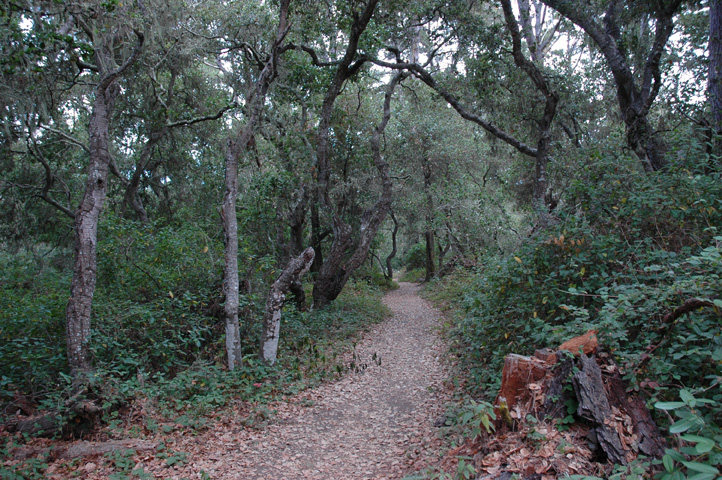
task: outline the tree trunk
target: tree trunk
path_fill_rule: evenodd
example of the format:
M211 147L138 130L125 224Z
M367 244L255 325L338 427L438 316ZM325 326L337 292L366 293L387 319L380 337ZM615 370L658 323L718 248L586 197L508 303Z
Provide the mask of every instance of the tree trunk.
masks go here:
M267 364L272 365L276 362L280 331L281 315L287 293L294 284L300 283L300 279L311 267L315 254L312 247L308 247L300 256L290 261L279 277L273 284L269 292L266 303L266 307L264 315L260 348L261 360Z
M238 157L234 152L232 141L229 142L225 156L225 192L220 213L224 230L225 247L224 252L224 280L223 287L225 299L224 309L225 331L225 340L228 368L231 370L242 365L242 349L240 337L240 330L238 317L239 303L238 243L238 224L236 214L236 202L238 194Z
M710 0L709 49L708 95L711 114L711 123L714 135L722 135L722 0ZM721 155L720 147L721 143L719 137L714 142L716 155Z
M375 203L362 214L359 230L359 238L350 257L346 259L347 252L354 244L352 237L353 230L351 226L342 221L339 215L334 215L334 242L327 258L314 285L313 294L314 307L322 307L336 299L352 274L366 260L373 240L379 228L383 222L391 206L393 186L389 171L389 166L381 154L380 145L381 137L391 116L390 102L395 88L407 74L399 72L387 86L383 108L383 113L381 122L374 130L371 141L372 156L382 184L382 193Z
M224 314L226 337L226 348L228 368L232 370L242 365L242 351L238 318L239 298L238 247L238 226L236 214L236 202L238 194L238 162L249 146L259 120L269 87L277 75L277 65L281 44L287 32L287 19L289 0L281 0L278 29L271 53L251 90L246 98L250 107L250 114L245 126L235 139L228 140L225 158L225 184L226 188L220 214L223 224L225 239L224 266L224 293L225 299Z
M331 155L330 130L334 104L341 92L346 80L354 76L366 61L365 57L356 59L361 36L366 29L378 4L378 0L369 0L361 13L356 13L349 34L349 41L344 55L338 65L324 97L322 105L317 138L317 158L318 166L317 187L314 195L320 205L329 212L332 218L332 229L334 237L330 251L320 267L313 291L314 307L322 307L337 298L350 275L358 266L344 262L347 252L353 244L351 227L343 221L334 209L329 196L331 173ZM364 249L363 242L359 242L357 252ZM368 244L365 249L368 253ZM312 223L314 222L312 210ZM365 259L365 255L359 264Z
M589 3L584 0L540 0L581 28L590 36L605 58L614 79L621 116L625 124L627 135L627 143L639 158L644 168L649 171L658 170L664 167L667 163L665 143L656 133L650 124L647 116L661 86L661 78L660 65L662 53L673 30L673 19L681 4L681 0L673 0L654 10L656 25L654 42L648 52L646 61L642 72L633 72L620 45L617 18L619 2L615 0L611 2L603 18L603 25L597 20L598 14L591 9Z
M393 274L392 259L396 256L397 252L397 235L399 227L399 224L392 210L389 213L394 225L392 232L392 250L386 258L386 272L384 273L386 280L393 280Z
M96 90L96 96L89 124L89 136L90 158L85 192L75 218L75 258L70 298L67 305L66 318L68 360L72 376L89 371L91 366L89 347L92 302L96 283L97 263L97 228L106 195L110 158L109 147L109 124L114 102L119 92L117 84L111 84L108 88Z
M321 243L322 239L321 230L319 206L320 201L317 190L315 191L313 200L312 200L310 209L311 213L311 244L316 253L314 262L311 268L311 272L319 272L323 264L323 255Z
M68 362L72 379L77 380L91 369L91 360L88 342L90 338L92 305L97 276L97 230L100 215L106 195L110 161L109 140L110 121L114 104L121 88L115 82L138 58L144 39L141 33L136 32L139 42L132 54L117 70L106 72L107 66L112 65L107 47L103 45L96 45L95 59L100 67L101 78L97 87L88 129L90 154L85 192L75 216L74 265L70 296L66 310L66 337Z
M434 259L434 233L431 229L424 232L425 239L426 261L426 265L425 282L429 282L436 274ZM427 218L427 224L429 223L428 216Z
M437 242L438 253L437 264L438 262L437 271L439 272L443 271L444 267L444 259L451 247L452 242L449 234L447 234L447 241L446 245L442 247L441 241Z

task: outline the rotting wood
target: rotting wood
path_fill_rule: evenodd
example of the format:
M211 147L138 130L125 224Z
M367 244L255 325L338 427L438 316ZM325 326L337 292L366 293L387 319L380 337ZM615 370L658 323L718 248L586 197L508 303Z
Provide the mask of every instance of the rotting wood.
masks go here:
M615 366L614 371L607 378L607 393L610 403L626 413L633 421L634 434L636 438L635 445L639 452L648 457L661 458L664 454L666 446L662 435L656 424L652 418L643 398L636 394L628 393L625 383L621 376L619 369Z
M118 451L152 451L157 449L159 443L150 441L133 439L126 439L124 440L112 440L104 442L97 442L81 441L65 446L58 446L46 448L24 448L16 451L12 457L16 460L24 460L41 455L49 455L54 459L63 459L68 460L72 459L97 455L101 455Z

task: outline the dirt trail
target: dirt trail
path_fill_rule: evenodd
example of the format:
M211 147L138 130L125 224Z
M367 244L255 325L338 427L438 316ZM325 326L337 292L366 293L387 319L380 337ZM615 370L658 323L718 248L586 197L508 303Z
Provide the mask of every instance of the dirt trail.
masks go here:
M249 480L312 479L334 480L369 479L401 479L410 469L422 466L435 448L436 430L432 423L443 414L444 396L442 382L445 376L440 358L444 350L436 332L440 314L418 295L419 286L401 282L401 287L387 295L383 301L393 310L393 317L370 331L357 346L358 363L368 365L357 373L351 373L338 381L304 393L286 404L279 405L273 424L257 432L231 425L194 439L187 440L195 446L187 450L196 452L180 474L192 473L194 478L203 469L214 479L245 479ZM204 444L201 452L197 449Z

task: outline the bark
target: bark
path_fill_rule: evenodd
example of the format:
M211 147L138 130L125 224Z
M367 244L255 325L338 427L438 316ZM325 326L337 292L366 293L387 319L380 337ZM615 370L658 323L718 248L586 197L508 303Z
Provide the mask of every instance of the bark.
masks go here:
M594 424L594 431L601 447L613 463L627 464L626 453L618 434L609 422L612 412L602 379L601 371L594 358L581 354L580 359L581 369L574 374L573 383L579 404L576 414Z
M308 247L301 255L290 261L279 277L272 285L267 298L263 322L262 333L260 347L261 361L272 366L276 362L280 331L280 324L282 311L288 291L296 284L300 284L300 279L310 268L315 257L315 253L312 247Z
M664 455L666 446L663 436L650 414L644 398L629 391L617 367L614 372L607 380L609 400L612 405L616 405L632 419L634 435L636 435L639 452L648 457L660 458Z
M321 244L323 237L321 230L320 214L319 210L320 206L320 198L317 189L314 193L314 197L310 207L311 217L311 243L316 253L315 259L311 269L312 272L319 272L323 264L323 253Z
M238 243L238 226L235 207L238 194L238 159L232 150L232 141L229 141L225 156L225 192L221 209L221 218L224 229L224 239L225 243L224 256L224 281L223 285L225 300L224 306L225 336L226 351L228 366L230 370L241 366L242 358L242 348L240 338L240 330L238 317L239 303Z
M355 270L366 260L373 240L391 207L393 185L389 171L389 166L382 155L380 143L382 135L391 116L390 104L395 88L405 77L405 73L398 73L391 81L387 87L384 102L382 120L375 128L371 140L372 156L382 184L382 191L377 201L362 214L358 235L354 250L347 259L347 253L354 244L352 227L341 220L339 215L334 215L334 239L332 247L315 283L313 291L313 299L314 307L323 307L338 297L346 283Z
M446 244L443 248L440 240L437 243L438 253L437 262L438 264L437 271L440 272L444 269L444 260L446 255L451 248L452 242L449 234L447 234L447 240Z
M545 200L548 186L547 173L552 138L551 129L556 112L559 96L551 86L542 72L533 61L528 60L522 52L521 43L521 37L517 23L512 10L510 0L501 1L507 28L512 38L512 54L516 65L523 70L534 84L537 89L545 97L545 105L543 115L538 121L538 127L539 137L535 154L535 170L533 194L533 205L541 220L545 221L548 212Z
M646 61L638 82L618 42L619 27L616 20L618 0L612 0L601 24L597 19L597 15L585 0L542 0L542 2L558 11L562 15L584 30L591 38L602 53L613 76L617 91L617 98L622 119L625 123L628 144L639 158L644 168L649 171L662 169L667 163L665 142L657 136L648 119L648 113L657 96L661 83L660 63L662 54L673 29L673 18L681 4L681 0L666 2L654 11L656 26L654 42L647 55Z
M393 280L393 272L392 261L395 257L397 253L397 235L399 228L399 224L392 210L389 213L394 225L392 232L392 250L386 258L386 271L384 275L387 280Z
M708 96L710 105L712 130L718 135L722 135L722 0L710 0L709 48ZM715 141L716 150L715 154L721 155L719 139Z
M434 234L433 230L429 230L427 229L424 234L425 239L426 261L425 260L426 265L425 282L429 282L436 274L436 270L434 260Z
M97 268L97 226L106 196L110 160L109 141L110 122L114 104L120 89L115 81L138 59L145 37L137 31L138 43L130 57L119 67L112 71L107 71L107 66L112 65L110 49L107 45L97 45L95 54L102 78L95 90L95 97L88 127L89 141L89 158L88 173L84 195L75 216L74 263L70 296L66 310L67 357L71 375L76 381L91 369L91 360L88 342L90 337L92 304L96 282Z
M242 350L238 317L239 311L238 235L238 224L236 214L236 202L238 195L238 161L248 148L260 118L268 89L277 75L277 64L281 49L281 44L288 30L287 18L288 14L289 0L281 0L278 28L271 52L251 90L247 96L249 108L249 117L244 127L235 138L228 139L225 157L225 191L220 213L224 230L225 247L224 256L224 281L223 286L225 299L224 312L226 339L226 349L228 368L232 370L242 365Z

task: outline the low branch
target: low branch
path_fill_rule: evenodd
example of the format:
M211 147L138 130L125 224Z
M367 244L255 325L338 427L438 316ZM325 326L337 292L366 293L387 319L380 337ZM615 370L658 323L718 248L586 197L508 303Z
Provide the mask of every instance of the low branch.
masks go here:
M318 56L316 52L313 48L303 45L297 45L292 43L288 43L281 48L281 53L290 50L300 50L307 53L311 58L313 65L321 67L338 66L341 62L341 60L331 61L321 61Z
M714 303L710 301L697 298L688 298L682 304L666 314L662 319L662 324L657 328L662 338L657 344L648 346L646 353L642 355L640 361L635 367L635 371L639 370L651 360L653 352L661 346L667 343L669 339L669 334L677 319L690 312L699 308L706 307L714 307Z
M181 120L173 122L166 124L166 127L171 128L182 126L188 126L205 121L216 120L222 117L224 113L233 108L237 107L237 104L234 102L230 104L225 106L215 114L198 117L186 120Z
M368 59L373 63L380 66L392 69L404 69L408 70L428 86L438 93L448 104L454 108L461 117L478 125L496 137L515 148L520 152L531 157L536 157L537 153L537 149L525 143L506 132L492 123L471 112L452 94L439 85L430 73L423 67L417 64L409 63L393 63L375 59Z

